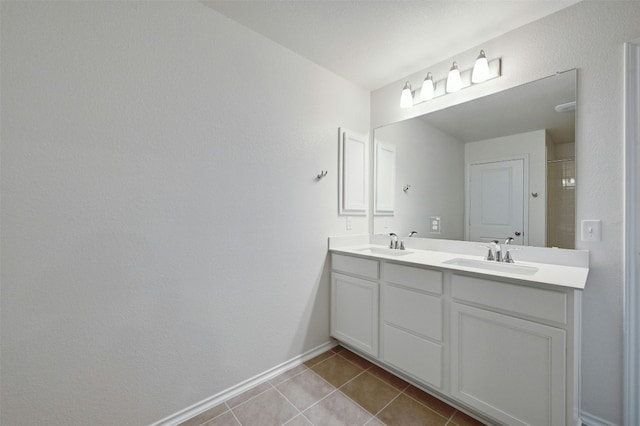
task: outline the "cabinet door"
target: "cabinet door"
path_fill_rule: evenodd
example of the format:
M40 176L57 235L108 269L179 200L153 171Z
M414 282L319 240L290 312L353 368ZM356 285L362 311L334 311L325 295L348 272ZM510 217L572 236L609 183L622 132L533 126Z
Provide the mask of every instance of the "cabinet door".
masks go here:
M379 287L378 283L335 273L332 273L331 320L331 335L341 341L376 357L378 356L378 325Z
M509 425L565 425L565 391L566 369L565 359L566 345L564 330L453 302L451 306L451 393L455 398Z

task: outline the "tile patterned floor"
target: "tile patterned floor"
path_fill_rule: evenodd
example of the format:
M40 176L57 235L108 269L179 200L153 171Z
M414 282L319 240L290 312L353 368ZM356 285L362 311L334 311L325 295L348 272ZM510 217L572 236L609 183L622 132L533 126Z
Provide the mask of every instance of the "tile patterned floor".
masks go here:
M183 426L342 426L366 425L371 426L479 426L483 424L378 367L350 351L338 346L288 371L181 424Z

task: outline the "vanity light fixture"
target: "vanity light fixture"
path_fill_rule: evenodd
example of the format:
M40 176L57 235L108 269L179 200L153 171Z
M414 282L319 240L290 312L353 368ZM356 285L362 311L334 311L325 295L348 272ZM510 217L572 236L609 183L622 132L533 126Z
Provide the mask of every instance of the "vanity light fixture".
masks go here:
M427 101L433 99L435 92L435 86L431 72L429 72L424 80L421 90L421 101Z
M411 87L411 85L407 80L404 87L401 95L400 106L402 108L409 108L413 106L413 95Z
M486 81L489 77L489 64L485 54L484 50L481 50L479 55L474 65L472 73L472 80L471 78L472 83L480 83Z
M456 62L454 61L448 75L446 83L446 93L450 93L459 91L462 87L461 75Z
M473 69L459 70L457 62L453 62L447 78L436 81L431 72L428 72L420 89L416 89L413 93L410 81L406 81L402 92L400 103L400 108L409 108L453 92L456 92L476 84L485 82L501 76L501 58L497 58L492 60L487 60L484 50L481 50Z

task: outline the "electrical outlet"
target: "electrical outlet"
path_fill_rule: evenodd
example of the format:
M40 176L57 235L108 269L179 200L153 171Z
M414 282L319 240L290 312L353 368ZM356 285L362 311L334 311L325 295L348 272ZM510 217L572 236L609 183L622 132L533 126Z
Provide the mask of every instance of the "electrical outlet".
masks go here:
M429 220L429 229L431 233L435 233L439 234L440 232L440 226L441 222L440 217L430 217Z
M346 218L346 229L348 230L352 230L352 217L348 216Z
M589 242L601 241L601 220L581 220L581 240Z

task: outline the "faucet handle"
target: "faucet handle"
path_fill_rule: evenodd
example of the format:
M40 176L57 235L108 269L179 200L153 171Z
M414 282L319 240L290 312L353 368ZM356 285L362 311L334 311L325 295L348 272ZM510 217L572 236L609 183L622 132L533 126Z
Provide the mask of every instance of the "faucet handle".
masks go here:
M389 248L392 249L398 249L398 239L397 234L393 233L391 233L389 234L390 238L390 244ZM394 244L395 242L395 246Z
M490 245L483 245L480 247L486 247L484 248L488 249L487 254L485 258L485 260L487 260L491 261L495 260L492 249L493 247Z
M504 260L502 260L506 263L514 263L514 261L510 253L512 251L516 251L521 250L521 248L517 248L513 247L515 248L509 248L505 249L506 254L505 252Z

